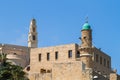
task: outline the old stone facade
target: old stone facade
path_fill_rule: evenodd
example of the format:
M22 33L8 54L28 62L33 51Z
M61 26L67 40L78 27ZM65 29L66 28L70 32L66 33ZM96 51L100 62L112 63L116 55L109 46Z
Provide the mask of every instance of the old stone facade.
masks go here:
M0 44L0 52L8 54L7 56L9 60L10 61L14 64L22 66L29 75L28 76L30 80L120 80L120 76L114 71L111 68L111 57L99 49L95 47L92 43L92 30L90 25L89 25L87 21L83 26L81 32L81 36L80 38L81 42L80 46L79 44L69 44L54 46L48 47L44 47L38 48L38 42L36 21L37 20L33 19L32 20L30 23L30 27L28 35L28 45L27 47L14 45L6 44Z
M117 80L118 76L115 72L113 75L111 68L111 57L99 49L98 49L93 45L92 44L92 30L89 24L86 22L83 26L82 30L81 31L81 36L80 41L81 39L81 43L80 45L76 44L70 44L54 46L50 47L36 48L32 48L30 52L30 67L29 76L30 80Z

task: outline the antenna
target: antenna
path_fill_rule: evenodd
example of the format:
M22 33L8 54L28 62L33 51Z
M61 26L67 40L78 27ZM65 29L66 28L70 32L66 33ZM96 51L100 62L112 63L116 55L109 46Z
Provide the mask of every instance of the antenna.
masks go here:
M85 18L85 22L88 23L88 16Z

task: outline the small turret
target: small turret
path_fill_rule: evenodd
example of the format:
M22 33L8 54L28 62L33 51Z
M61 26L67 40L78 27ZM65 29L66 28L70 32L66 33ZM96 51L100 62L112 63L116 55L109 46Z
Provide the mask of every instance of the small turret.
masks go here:
M82 33L81 38L82 43L81 47L92 47L92 31L90 25L86 22L83 26L81 32Z

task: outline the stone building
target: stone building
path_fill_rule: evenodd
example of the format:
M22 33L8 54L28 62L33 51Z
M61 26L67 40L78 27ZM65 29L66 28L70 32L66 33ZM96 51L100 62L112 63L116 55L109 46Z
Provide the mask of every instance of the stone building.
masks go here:
M81 36L80 41L81 39L81 43L80 45L76 44L70 44L54 46L49 47L35 48L31 48L30 53L30 67L29 76L30 80L119 80L119 75L116 74L118 73L114 73L111 68L111 57L99 49L95 47L92 43L92 30L90 25L89 25L87 21L83 26L81 32Z
M4 53L7 54L8 61L9 61L16 65L22 66L24 69L28 64L29 66L29 55L30 57L29 52L29 48L24 46L13 45L9 44L0 44L0 53Z
M92 43L92 30L90 25L89 25L87 21L82 27L80 41L81 39L81 44L70 44L47 47L44 47L38 48L38 41L36 21L35 19L32 19L30 23L30 27L28 35L28 46L22 46L6 44L0 44L0 51L1 53L5 53L9 54L7 56L9 60L10 61L14 64L16 64L22 66L29 75L27 76L31 79L29 80L120 80L120 76L117 73L117 72L111 69L111 57L99 49L95 47Z

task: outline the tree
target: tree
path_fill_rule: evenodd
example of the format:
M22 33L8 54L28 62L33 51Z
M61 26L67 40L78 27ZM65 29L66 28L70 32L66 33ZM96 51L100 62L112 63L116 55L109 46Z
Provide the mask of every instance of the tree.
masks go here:
M0 80L28 80L28 77L27 79L26 74L23 70L23 68L17 65L14 65L9 62L7 62L7 56L6 58L7 54L2 53L1 55L0 53Z

